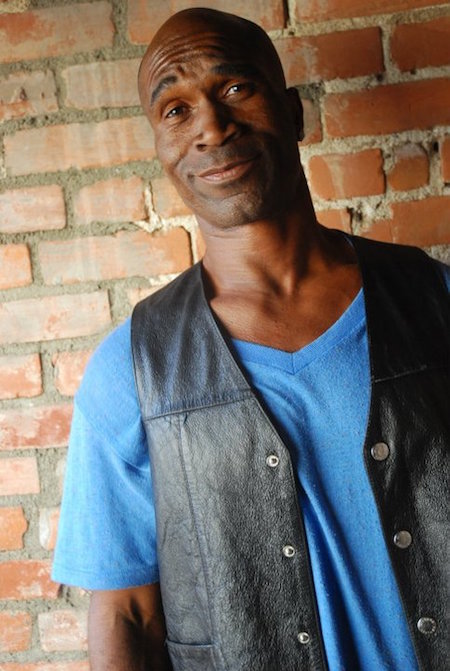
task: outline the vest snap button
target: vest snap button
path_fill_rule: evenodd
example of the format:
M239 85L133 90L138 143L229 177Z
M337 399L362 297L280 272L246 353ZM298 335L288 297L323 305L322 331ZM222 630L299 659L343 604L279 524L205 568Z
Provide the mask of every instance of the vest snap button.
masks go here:
M295 552L295 548L291 545L285 545L282 550L284 556L290 558L294 556L296 551Z
M411 545L412 541L412 537L409 531L405 530L402 530L395 533L393 539L394 543L398 548L402 549L406 549Z
M421 617L417 623L417 628L420 633L426 635L430 635L434 633L437 629L437 625L436 621L432 618L428 617Z
M310 635L306 632L300 632L299 634L298 632L297 638L300 643L304 645L309 643L310 641Z
M377 461L383 461L389 456L390 452L390 448L386 443L382 442L378 442L372 446L371 450L370 450L372 458Z
M274 454L270 454L266 459L266 464L271 468L276 468L279 464L280 458L276 455Z

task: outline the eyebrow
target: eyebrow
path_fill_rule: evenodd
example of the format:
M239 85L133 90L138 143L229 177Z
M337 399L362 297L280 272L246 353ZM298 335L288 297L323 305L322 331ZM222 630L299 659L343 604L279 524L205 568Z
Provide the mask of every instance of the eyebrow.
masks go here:
M261 76L259 70L255 67L249 64L229 63L225 63L214 66L211 71L216 74L227 76L242 76L250 78L260 78Z
M151 95L151 104L153 105L159 96L160 96L164 89L177 82L178 78L174 75L172 75L164 78L160 81L153 91Z

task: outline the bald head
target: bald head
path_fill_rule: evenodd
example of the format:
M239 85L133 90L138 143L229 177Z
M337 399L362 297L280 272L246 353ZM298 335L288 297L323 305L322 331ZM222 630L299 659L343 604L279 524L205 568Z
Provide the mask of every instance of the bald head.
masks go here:
M150 102L148 96L151 82L158 73L159 69L169 55L177 48L177 44L180 37L187 38L210 34L222 38L224 52L228 55L242 49L258 66L279 90L285 89L286 85L282 67L277 53L270 39L263 29L253 22L229 13L203 8L191 8L179 12L170 17L159 29L152 40L141 62L138 79L138 86L142 104L146 110Z

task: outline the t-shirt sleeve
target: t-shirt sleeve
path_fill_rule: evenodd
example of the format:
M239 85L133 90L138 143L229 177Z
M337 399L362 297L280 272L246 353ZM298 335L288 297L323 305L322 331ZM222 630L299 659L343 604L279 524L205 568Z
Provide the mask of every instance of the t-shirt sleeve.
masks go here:
M133 378L130 335L130 319L112 332L93 355L75 400L57 542L54 558L52 577L55 581L88 589L120 589L159 581L156 551L155 517L147 445Z

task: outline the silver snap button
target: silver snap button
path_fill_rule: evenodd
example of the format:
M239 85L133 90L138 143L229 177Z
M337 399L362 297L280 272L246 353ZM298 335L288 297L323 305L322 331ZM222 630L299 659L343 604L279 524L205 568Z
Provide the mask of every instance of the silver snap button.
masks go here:
M430 635L434 633L437 629L437 625L436 621L432 618L428 617L421 617L417 623L417 628L420 633L426 635Z
M266 459L266 464L271 468L276 468L279 464L280 458L276 455L274 454L270 454Z
M401 549L405 549L410 546L412 541L412 537L409 531L406 530L402 530L395 533L393 539L394 543L397 547Z
M310 635L306 632L299 632L297 636L298 641L303 645L305 645L309 643L310 641Z
M291 545L285 545L282 550L284 556L290 558L294 556L296 551L295 552L295 548Z
M371 455L374 460L379 461L384 461L388 457L390 453L390 448L385 442L380 442L373 445L371 449Z

